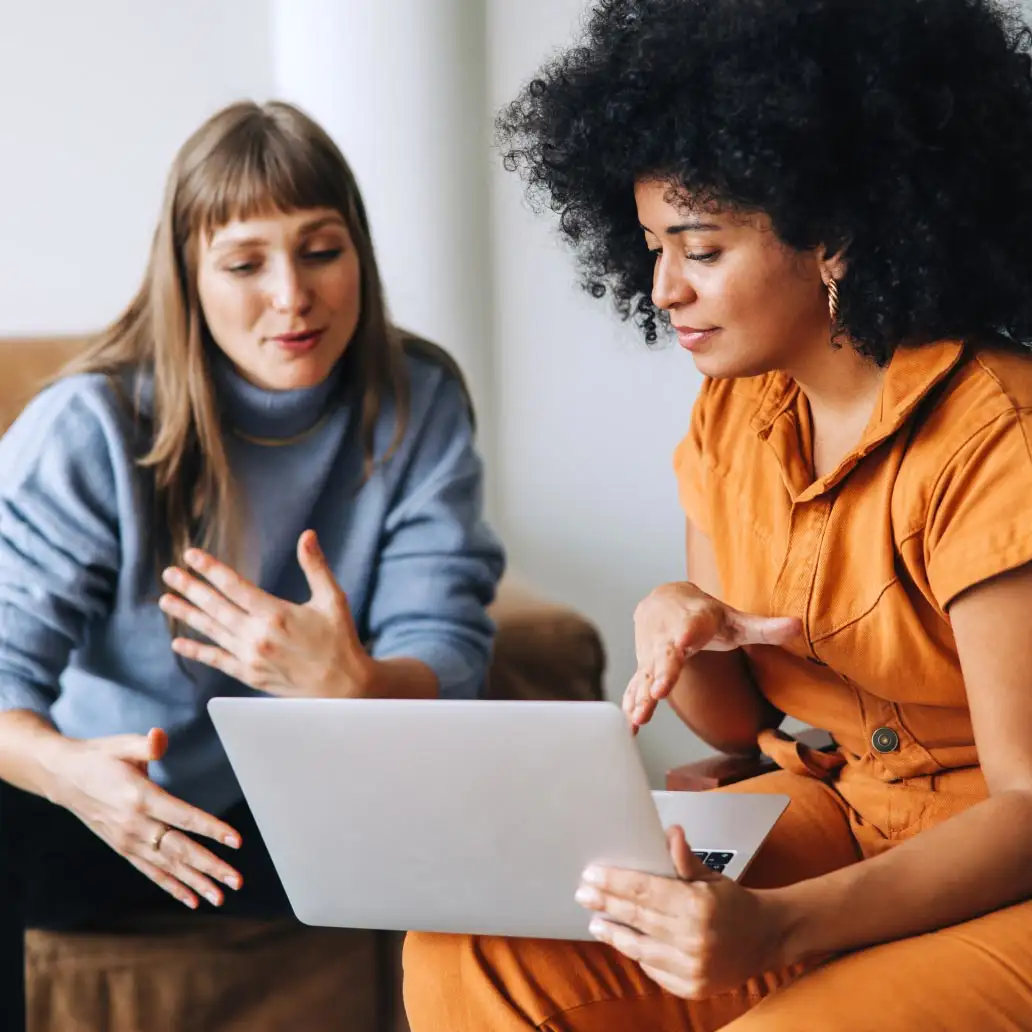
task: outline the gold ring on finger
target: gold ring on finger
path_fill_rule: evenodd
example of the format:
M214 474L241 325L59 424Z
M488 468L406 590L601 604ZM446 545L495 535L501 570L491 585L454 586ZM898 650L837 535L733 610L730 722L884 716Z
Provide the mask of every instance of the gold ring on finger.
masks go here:
M163 841L165 837L171 829L166 825L161 825L155 833L151 842L151 847L155 852L159 852Z

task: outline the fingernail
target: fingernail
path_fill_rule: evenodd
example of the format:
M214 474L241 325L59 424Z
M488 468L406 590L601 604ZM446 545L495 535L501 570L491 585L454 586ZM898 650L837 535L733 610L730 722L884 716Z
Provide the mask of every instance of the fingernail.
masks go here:
M195 549L188 549L184 554L183 558L187 562L193 564L199 561L201 557L201 552Z
M582 875L582 880L592 885L601 885L603 882L603 875L601 869L593 865L586 868Z
M218 907L221 903L221 897L214 891L205 893L205 897L212 905Z
M178 581L180 575L178 570L170 567L163 571L162 577L165 582L174 584Z
M192 910L196 910L197 906L197 900L191 897L180 897L180 901L186 906Z
M226 846L236 849L240 848L241 842L238 836L228 835L221 839Z
M598 905L601 901L601 897L595 889L586 886L582 886L575 892L575 899L577 903L586 906Z
M241 885L241 881L239 877L235 875L229 875L223 879L225 884L234 890L238 890Z
M589 932L596 937L602 937L605 931L605 922L597 917L592 919L589 925Z

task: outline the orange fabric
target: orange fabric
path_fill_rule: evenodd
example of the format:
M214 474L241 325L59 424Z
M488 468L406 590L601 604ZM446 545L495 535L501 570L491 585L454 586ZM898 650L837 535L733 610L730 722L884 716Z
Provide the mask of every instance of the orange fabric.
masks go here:
M805 635L793 648L753 647L747 651L760 690L783 712L830 732L839 746L843 770L829 775L861 819L854 824L865 855L872 855L985 797L960 667L946 608L967 587L1032 560L1032 458L1029 447L1032 405L1032 360L1019 354L947 343L898 350L887 369L878 405L858 446L829 475L813 480L808 405L795 383L781 374L705 383L694 410L690 432L674 454L681 499L689 517L713 542L725 601L748 612L802 618ZM761 745L777 761L800 771L795 748L765 737ZM899 741L882 752L872 744L876 732L888 729Z
M1028 1032L1032 1010L1032 903L1026 903L935 933L853 953L806 969L802 966L753 978L738 990L695 1002L678 999L649 980L638 966L603 944L419 934L409 934L405 946L405 1002L412 1032L521 1032L532 1029L556 1032L800 1032L831 1027L837 1032L903 1032L932 1029L942 1032ZM755 888L770 888L825 873L859 860L849 808L834 787L814 778L780 771L720 791L767 792L790 795L792 802L742 880Z
M786 791L794 801L748 872L746 883L765 887L803 879L880 852L986 798L948 606L962 590L1032 560L1032 360L1017 353L947 343L897 350L885 374L878 405L858 446L830 474L814 479L809 405L797 386L782 374L704 383L688 434L674 455L680 498L691 521L713 541L725 602L750 613L801 618L805 635L792 648L750 647L747 654L758 688L779 710L831 733L839 749L831 755L814 752L778 732L764 732L759 744L784 770L735 787L739 791ZM556 1032L615 1032L619 1030L786 1032L834 1026L836 1032L986 1029L1032 1030L1032 901L941 931L847 954L807 970L765 974L735 992L690 1005L658 989L636 966L603 945L416 935L407 942L406 999L414 1032L542 1028Z

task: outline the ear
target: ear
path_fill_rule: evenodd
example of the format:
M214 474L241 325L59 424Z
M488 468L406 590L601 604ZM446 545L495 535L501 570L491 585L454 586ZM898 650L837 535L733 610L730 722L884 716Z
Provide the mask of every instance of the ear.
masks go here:
M826 284L832 279L839 281L844 277L848 268L848 262L846 258L847 245L844 244L832 253L829 247L821 247L818 262L822 279Z

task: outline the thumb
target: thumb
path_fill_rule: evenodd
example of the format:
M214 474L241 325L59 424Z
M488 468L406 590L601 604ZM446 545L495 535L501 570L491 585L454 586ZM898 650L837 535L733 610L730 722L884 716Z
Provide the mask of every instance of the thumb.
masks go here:
M688 881L710 881L719 880L721 875L707 867L702 862L692 851L687 842L683 828L678 825L672 825L666 829L668 845L677 875L680 879Z
M144 764L161 760L168 748L168 738L166 732L158 728L153 728L147 735L133 734L114 735L95 740L95 746L108 755L131 763Z
M331 570L314 531L306 530L301 535L298 541L298 560L309 586L313 602L320 607L337 602L343 594Z
M729 623L732 625L738 645L787 645L802 634L802 622L799 618L783 617L765 617L729 609Z

